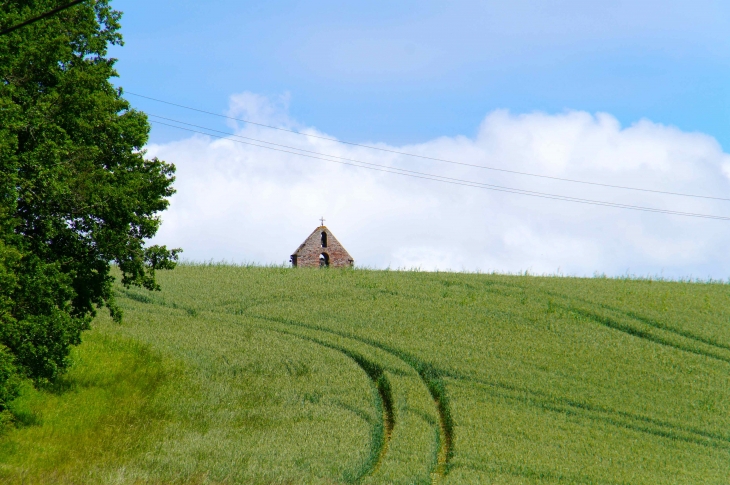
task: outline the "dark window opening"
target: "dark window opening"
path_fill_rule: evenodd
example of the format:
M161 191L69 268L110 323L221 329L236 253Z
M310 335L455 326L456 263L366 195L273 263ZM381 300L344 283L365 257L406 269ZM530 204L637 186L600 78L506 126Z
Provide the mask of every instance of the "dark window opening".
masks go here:
M322 253L321 255L320 253L319 259L320 267L328 267L329 265L329 258L328 254L324 253Z
M297 265L297 255L292 255L290 260L292 264L292 266L296 267Z
M327 246L327 236L326 232L322 232L321 235L321 247L326 248Z

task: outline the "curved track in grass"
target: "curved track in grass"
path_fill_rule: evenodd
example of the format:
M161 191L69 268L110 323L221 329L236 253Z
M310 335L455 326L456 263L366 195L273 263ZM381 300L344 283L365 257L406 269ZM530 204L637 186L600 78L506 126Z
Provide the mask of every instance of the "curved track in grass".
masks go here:
M359 482L364 477L374 472L385 457L395 424L395 417L391 387L382 367L376 363L353 351L312 337L300 335L294 332L290 332L272 328L268 326L261 329L272 331L311 342L341 353L356 363L368 376L376 390L379 397L378 407L381 412L381 425L377 430L375 439L371 446L371 455L368 463L355 477L355 482Z
M451 460L453 456L454 428L444 381L440 371L428 363L412 355L377 341L347 333L286 319L264 316L246 312L237 312L235 316L244 316L268 322L269 325L259 327L265 330L273 331L312 342L339 352L353 360L370 378L378 394L379 406L382 412L381 429L372 447L370 461L354 478L354 482L360 482L366 477L375 473L387 454L392 434L396 424L392 391L383 366L347 348L294 332L272 328L271 323L323 333L353 341L386 353L404 363L414 371L425 386L434 405L438 420L438 428L435 459L430 471L431 483L438 483L448 474ZM143 302L165 306L169 305L148 299ZM174 307L184 311L187 309L178 306ZM214 311L210 313L224 313Z
M409 354L379 342L347 333L290 320L259 315L247 314L246 316L257 319L297 328L301 328L311 331L320 332L355 341L380 350L398 359L414 370L428 390L435 407L438 418L438 436L436 460L431 469L430 475L433 483L437 483L448 474L451 460L453 456L454 426L448 402L444 381L439 371L429 364ZM306 340L311 338L298 335ZM287 332L283 332L292 335L298 334ZM372 471L378 469L376 464Z

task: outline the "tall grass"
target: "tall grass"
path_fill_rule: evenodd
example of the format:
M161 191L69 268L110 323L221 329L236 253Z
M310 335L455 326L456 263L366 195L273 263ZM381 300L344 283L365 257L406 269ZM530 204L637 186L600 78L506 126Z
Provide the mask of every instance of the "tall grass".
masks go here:
M12 403L11 411L15 418L15 428L5 430L0 443L1 468L0 479L3 483L86 483L105 480L103 469L108 466L117 467L128 455L141 452L148 439L157 433L164 418L164 411L156 402L161 390L176 373L176 368L146 346L131 340L110 337L94 330L86 335L84 346L74 351L75 363L68 374L52 386L35 389L27 383L19 399Z
M730 467L730 286L713 282L675 282L652 279L569 278L409 271L315 270L218 264L186 264L160 276L163 292L117 289L127 319L120 326L101 316L76 352L77 362L64 382L52 389L26 389L14 406L17 425L0 438L0 477L7 483L322 483L727 483Z

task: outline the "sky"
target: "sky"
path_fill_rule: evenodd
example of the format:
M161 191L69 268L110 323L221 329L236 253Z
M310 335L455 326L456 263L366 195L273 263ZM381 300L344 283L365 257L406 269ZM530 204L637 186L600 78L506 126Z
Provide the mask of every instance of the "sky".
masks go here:
M730 3L717 1L655 1L305 2L162 1L114 0L113 5L121 11L125 46L111 49L120 76L116 81L137 110L237 135L374 164L536 192L684 212L730 216L730 202L577 184L404 156L266 128L154 102L131 93L305 133L453 161L555 177L730 199L730 87ZM219 139L154 123L147 152L178 166L177 190L155 242L183 248L188 259L282 264L318 223L320 215L360 266L587 275L591 274L729 278L730 256L725 256L730 222L556 201L402 176L241 144L239 138Z

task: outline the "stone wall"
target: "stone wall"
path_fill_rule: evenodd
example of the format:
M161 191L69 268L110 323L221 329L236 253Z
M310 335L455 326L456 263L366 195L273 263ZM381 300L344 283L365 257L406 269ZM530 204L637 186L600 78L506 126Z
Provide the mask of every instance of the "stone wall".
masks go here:
M354 261L346 250L325 226L320 226L310 235L291 257L292 266L303 267L320 267L320 255L324 254L328 260L328 267L353 267ZM322 233L326 234L326 247L323 247Z

